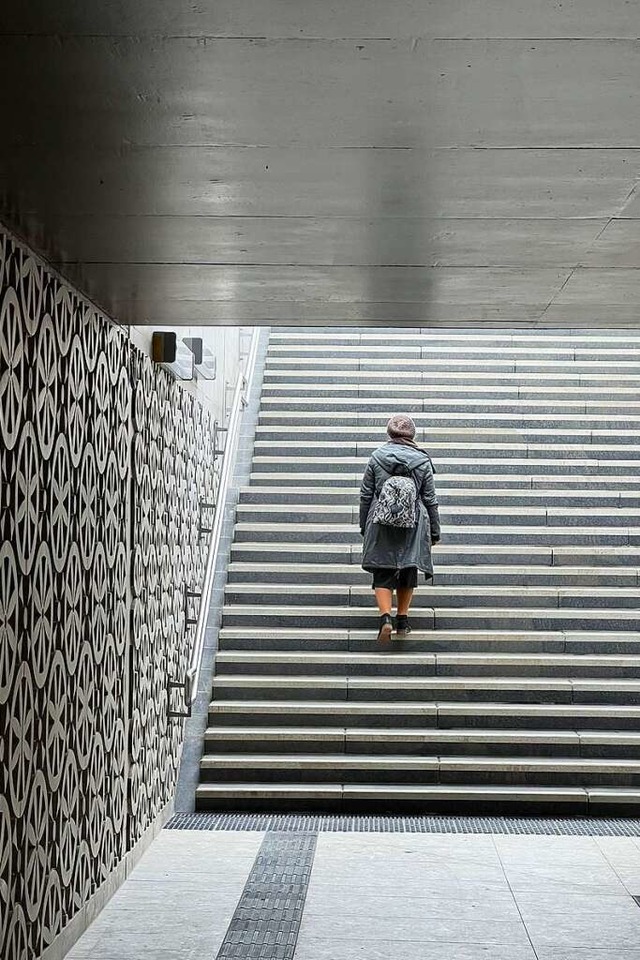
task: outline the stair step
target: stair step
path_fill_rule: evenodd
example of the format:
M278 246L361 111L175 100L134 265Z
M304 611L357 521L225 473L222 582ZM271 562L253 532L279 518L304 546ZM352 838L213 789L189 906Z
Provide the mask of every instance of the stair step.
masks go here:
M593 608L615 608L622 615L626 609L638 613L639 594L636 588L600 586L596 588L575 586L514 586L494 585L490 591L485 586L465 585L437 585L430 585L427 591L415 594L412 608L417 614L418 610L452 606L456 608L500 607L508 605L513 609L521 606L530 609L540 606L546 609L579 608L583 610ZM306 606L311 594L315 606L340 604L355 607L365 607L370 612L372 604L370 587L363 585L314 585L312 592L306 585L252 584L227 584L226 592L231 604L246 604L247 600L264 605L268 602L293 606Z
M600 609L524 607L513 610L508 607L422 608L412 611L412 623L417 630L586 630L606 631L614 628L619 631L637 631L639 619L639 609L620 610L609 608ZM242 626L298 628L331 628L340 623L352 630L369 630L378 632L378 615L370 608L361 607L311 606L300 605L290 609L284 609L279 605L226 604L223 613L224 627Z
M456 362L461 361L470 362L485 361L489 363L536 362L543 364L560 361L568 367L575 363L598 360L607 361L640 362L640 352L637 342L631 347L625 348L624 344L603 346L597 349L558 344L545 346L521 344L505 344L499 348L499 360L495 346L476 343L455 345L438 343L427 343L415 340L393 340L393 358L420 358L427 360ZM344 339L339 341L324 340L311 342L270 343L267 355L270 359L305 359L324 358L389 359L389 342L366 340L348 342Z
M463 728L488 730L507 729L526 731L533 729L565 729L569 726L605 731L614 730L638 732L640 720L640 704L607 702L602 704L589 702L498 702L494 700L456 701L420 701L311 699L214 699L209 706L209 725L243 726L248 722L269 726L277 724L285 728L304 722L314 727L329 725L341 727L399 727L410 729L427 726L440 729Z
M282 415L283 411L294 412L296 417L321 415L328 416L335 412L353 416L359 414L362 421L369 416L373 422L389 414L390 403L403 408L407 402L412 404L415 415L448 414L510 413L518 415L547 413L553 417L566 414L621 416L628 413L637 415L640 407L635 388L623 388L623 395L616 399L605 389L593 392L587 387L573 386L571 391L563 392L556 387L536 388L517 385L470 383L463 387L459 384L413 383L406 379L392 391L385 389L388 379L381 373L376 382L358 381L358 374L350 375L348 383L327 381L319 385L315 378L298 382L283 380L265 382L261 397L260 416L271 413Z
M631 496L638 495L638 479L636 475L597 476L598 491L593 491L594 479L592 475L582 475L574 473L530 474L513 474L509 473L473 475L467 472L455 473L445 471L439 466L437 473L438 490L443 489L453 491L459 489L482 492L506 489L517 491L541 490L550 493L578 488L598 495L599 491L622 491ZM266 486L305 488L316 486L320 496L326 488L337 487L359 493L363 472L362 468L356 472L338 471L325 472L313 470L306 473L299 471L292 475L280 472L257 471L250 475L251 490L257 490Z
M520 441L506 442L491 442L491 460L486 460L487 444L481 438L476 441L445 442L438 440L429 440L428 451L435 463L446 463L479 455L483 458L483 462L494 465L502 459L533 460L544 463L548 460L598 460L624 464L640 459L640 444L628 443L613 444L604 442L592 443L578 441L571 443L553 443ZM301 461L316 458L322 466L326 466L326 461L338 460L342 462L359 458L366 461L385 437L381 436L377 442L352 440L318 441L290 440L278 448L273 441L257 440L254 446L255 452L254 462L259 462L271 455L276 457L285 467L290 460Z
M481 701L491 694L491 699L504 703L537 702L544 701L554 703L640 703L640 679L627 679L543 677L502 677L490 676L474 677L472 685L468 676L429 676L425 677L371 676L354 676L346 677L316 674L312 676L274 675L238 675L216 674L213 685L214 701L227 698L236 700L262 698L314 699L320 691L325 699L355 701L369 699L372 695L381 700L402 701L422 700L426 701L455 700Z
M530 525L565 526L640 527L640 508L621 506L614 508L591 505L569 506L478 505L464 504L460 505L440 505L440 515L443 526L460 526L484 523L498 527L502 525ZM350 503L317 504L313 503L295 505L284 503L266 505L245 502L238 505L236 513L239 522L267 521L273 523L280 521L286 524L308 524L318 522L324 524L358 523L359 519L359 507L353 494Z
M302 401L306 396L310 402L317 400L383 400L396 402L402 398L418 400L452 396L460 401L476 399L483 395L490 404L493 398L544 401L555 400L616 403L619 408L624 406L624 400L636 400L639 377L637 364L634 373L616 374L578 372L571 374L559 372L548 373L533 369L527 373L508 370L487 370L483 364L476 369L425 370L421 373L410 369L350 369L339 372L331 370L319 370L312 373L299 373L294 369L266 367L262 403L273 402L273 396ZM281 392L283 386L300 390L291 389Z
M592 484L596 478L626 475L638 469L638 461L602 457L598 459L594 451L592 456L583 456L564 459L557 457L546 458L533 455L502 457L440 456L435 462L438 474L453 471L475 475L492 474L498 468L508 473L544 476L556 474L566 474L568 470L575 470L589 477ZM295 451L291 451L284 457L256 454L253 460L253 472L265 471L286 474L309 473L324 473L328 467L327 459L323 455L309 456L297 456ZM362 477L369 451L366 455L354 456L332 456L329 463L335 474L359 472Z
M304 371L325 370L329 366L336 371L367 371L379 370L387 373L404 370L410 371L412 375L423 373L429 376L438 371L470 372L474 370L483 373L498 371L521 375L534 374L541 376L545 374L571 377L588 376L603 382L610 372L613 385L628 377L639 376L638 369L640 362L636 357L621 359L599 356L595 359L512 358L492 357L448 357L435 355L417 356L400 356L389 352L367 353L356 349L351 356L332 356L330 365L322 352L308 351L304 358ZM285 356L268 353L265 368L268 372L287 370L296 375L298 371L298 359L295 355Z
M312 383L317 389L329 384L344 387L343 396L352 396L356 384L366 387L371 398L378 394L377 386L383 386L383 395L398 396L397 386L414 387L416 398L425 393L432 397L454 393L460 400L482 392L490 398L494 393L521 398L558 399L575 399L580 396L590 400L603 399L614 402L628 396L631 400L640 378L637 363L631 372L615 373L616 364L610 365L609 372L580 370L571 372L556 370L551 372L538 369L533 364L529 371L507 369L491 370L483 363L474 368L453 367L437 370L425 361L420 369L416 369L417 361L410 361L408 365L390 367L369 363L360 369L355 363L338 371L324 363L322 369L300 372L292 363L288 365L270 365L265 368L264 381L265 387L280 384L290 385ZM601 365L596 362L593 367L599 369Z
M553 547L544 545L458 544L439 543L437 550L437 577L443 568L450 565L479 566L497 565L550 566L572 566L619 567L640 565L640 546L606 545L581 546L574 544ZM232 546L232 557L234 561L254 562L295 562L298 558L304 562L311 556L316 564L337 563L360 566L362 556L361 542L349 544L341 543L257 542L238 540Z
M482 651L477 653L410 652L388 653L317 651L294 652L274 651L219 651L217 658L217 675L221 678L246 675L264 676L285 674L290 677L306 676L311 680L314 675L354 678L363 676L414 677L439 676L464 677L550 677L577 678L581 677L632 678L640 676L640 656L601 653L583 654L498 653Z
M613 654L640 654L640 632L623 631L597 632L592 630L576 631L510 631L456 630L450 630L414 631L404 639L394 636L390 652L499 653L530 653ZM301 657L308 651L331 651L381 654L380 647L371 631L339 629L309 629L289 628L280 625L274 628L262 627L224 627L219 633L219 646L221 650L236 651L297 651Z
M222 753L204 755L200 765L201 778L213 782L253 782L257 777L266 782L318 782L369 783L374 776L378 783L453 784L527 784L533 776L539 785L640 787L640 760L625 758L614 759L565 757L409 756L405 754L386 755L333 753L329 754L303 754Z
M205 733L205 751L215 753L222 751L232 753L245 746L251 753L305 753L311 749L316 753L338 752L367 754L438 755L553 756L598 758L605 754L610 758L640 758L640 733L632 731L572 730L535 730L407 728L347 727L210 726Z
M494 507L499 499L505 509L516 506L535 507L541 506L556 509L563 507L588 507L606 508L612 511L622 507L640 509L640 492L617 489L595 491L588 489L561 489L557 490L494 488L482 490L477 488L447 487L438 483L438 501L442 509L467 505L471 507L488 506ZM240 492L240 505L262 505L266 513L271 506L308 504L317 506L353 504L359 497L359 485L322 488L302 484L293 488L263 484L244 488Z
M570 545L599 547L606 546L640 546L640 528L628 526L566 525L512 525L506 522L503 526L454 524L444 531L449 545L485 544L491 550L495 544L504 544L560 547ZM281 522L238 522L235 529L236 543L252 540L270 543L291 543L360 545L362 541L356 523L287 523L286 519ZM437 566L439 550L439 546L434 552L434 562Z
M596 430L632 429L640 423L640 416L623 411L600 414L568 411L564 413L557 411L552 415L542 415L538 413L524 413L518 409L510 412L489 405L483 409L473 412L450 409L415 413L413 418L417 427L427 429L433 427L443 428L449 425L457 427L497 427L533 429L548 428L551 423L564 431L574 428ZM342 414L319 411L301 411L294 416L289 413L263 409L259 417L259 425L273 427L292 425L300 427L324 426L349 428L360 425L373 429L385 430L388 418L382 413L375 415L359 412L346 412ZM282 387L283 395L294 389ZM310 396L306 389L303 396Z
M520 606L529 610L538 607L548 610L568 608L591 612L591 608L612 608L620 613L627 608L632 612L627 615L640 615L640 596L636 587L586 587L568 586L552 587L495 585L491 587L458 584L450 586L434 585L414 596L412 609L417 613L425 609L451 607L463 609L485 607L496 608L509 607L518 613ZM252 584L234 583L227 585L225 594L229 605L254 604L264 606L271 604L290 607L307 606L311 598L314 606L364 607L370 616L372 604L371 588L364 585L313 585L311 590L307 585L263 583Z
M503 331L484 327L479 335L478 328L460 332L448 331L446 338L438 331L428 327L415 329L394 328L394 346L416 345L426 350L453 350L456 354L465 349L495 353L498 344L501 352L509 347L538 350L543 353L552 350L561 349L568 353L587 349L591 351L626 350L626 356L640 349L640 340L630 330L628 339L602 330L584 331L579 334L568 334L563 330L534 331L535 333ZM272 332L269 343L269 349L284 349L304 345L315 348L323 344L340 346L354 344L364 347L378 345L384 350L389 351L389 333L372 328L360 328L340 331L332 326L330 331L312 328L286 333Z
M390 395L413 387L423 391L442 386L458 385L461 396L479 387L532 388L562 390L590 386L600 390L609 383L612 400L620 391L632 388L639 377L640 361L617 360L614 353L603 359L597 357L567 361L537 358L511 358L503 362L487 357L401 357L386 365L380 357L368 354L359 359L355 356L340 358L316 358L316 366L297 356L269 358L265 368L264 387L271 389L281 385L292 388L307 383L318 391L329 385L337 392L342 385L346 392L359 388L369 388L371 395L375 395L374 386L379 385Z
M549 567L530 565L521 567L511 566L502 566L498 564L467 566L452 564L438 570L435 581L440 586L487 585L491 593L494 586L577 586L638 587L640 569L632 567ZM228 580L230 584L266 583L322 585L339 583L344 585L369 584L372 576L354 563L347 564L329 563L305 563L297 561L292 557L290 561L272 562L232 562L228 568Z
M404 396L372 397L363 394L347 396L312 396L304 389L299 396L275 396L263 395L260 413L275 412L297 415L301 412L334 412L340 414L368 413L374 416L385 415L389 417L395 408L411 414L456 410L460 412L474 412L487 409L556 415L559 410L590 413L619 413L623 409L633 413L640 411L640 401L635 400L639 393L634 387L618 400L611 400L608 391L592 392L587 388L579 388L581 392L568 397L563 392L556 396L541 396L532 390L520 391L492 386L490 390L467 391L463 397L459 386L431 388L427 391L413 391Z
M534 785L501 786L377 784L304 783L288 784L255 782L251 783L200 784L195 797L199 809L297 809L302 805L306 809L356 811L371 809L388 812L452 813L456 812L479 813L529 810L534 807L555 811L589 814L612 811L625 817L640 801L640 790L621 788L546 787Z
M594 349L600 346L629 345L630 349L640 345L640 337L635 337L630 329L578 329L574 330L547 328L538 328L530 332L525 329L508 330L501 326L494 327L488 324L479 331L477 327L458 327L446 330L431 327L393 328L394 342L445 345L490 345L492 349L513 344L528 344L539 345L543 349L557 344ZM329 328L309 328L271 327L270 344L285 343L373 343L378 342L389 347L389 331L375 326L343 326L333 326Z
M604 445L637 446L640 438L640 429L631 427L607 428L543 427L497 425L483 426L440 426L432 423L426 427L418 426L416 432L416 442L430 447L445 442L448 450L455 441L467 444L489 444L500 447L509 444L541 445L550 444L582 447ZM306 426L293 423L281 426L259 425L256 429L256 438L260 444L267 443L272 446L307 441L311 448L329 438L332 446L349 447L355 443L371 445L372 449L385 439L385 428L353 424L349 426L331 425L316 425Z

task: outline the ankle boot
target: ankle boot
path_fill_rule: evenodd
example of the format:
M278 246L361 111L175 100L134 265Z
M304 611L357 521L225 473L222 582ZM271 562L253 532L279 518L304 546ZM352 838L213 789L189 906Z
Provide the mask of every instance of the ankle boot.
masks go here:
M392 618L390 614L385 614L380 617L380 625L377 640L384 643L390 639L393 627Z

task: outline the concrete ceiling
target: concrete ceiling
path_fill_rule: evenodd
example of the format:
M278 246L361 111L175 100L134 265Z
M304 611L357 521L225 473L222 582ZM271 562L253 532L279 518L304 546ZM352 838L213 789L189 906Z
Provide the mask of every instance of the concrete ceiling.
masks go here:
M150 0L91 3L82 0L11 0L0 11L1 110L0 185L2 217L109 312L125 323L431 324L486 321L569 326L635 325L640 312L640 5L637 0Z

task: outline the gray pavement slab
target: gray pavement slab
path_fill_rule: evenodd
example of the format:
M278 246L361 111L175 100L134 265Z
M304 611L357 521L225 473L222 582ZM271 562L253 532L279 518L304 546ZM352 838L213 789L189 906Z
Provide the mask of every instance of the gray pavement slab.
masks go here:
M640 872L640 840L633 836L347 832L319 832L297 944L275 945L273 955L288 960L619 960L640 960L640 908L633 897ZM245 903L242 923L270 922L248 883L257 870L264 872L264 831L165 830L103 912L68 955L75 960L214 960L229 937L240 904ZM249 949L244 940L236 948Z
M455 898L406 896L402 887L389 882L388 895L369 895L367 890L357 890L351 895L344 893L333 893L325 888L312 888L308 894L305 909L305 917L314 919L331 914L334 918L359 920L375 917L405 921L415 920L422 921L427 919L442 922L514 924L519 922L520 918L515 899L511 893L506 891L503 897L477 898L466 900Z
M343 939L325 939L306 937L299 940L294 960L393 960L457 960L536 960L535 954L529 944L523 947L512 944L444 942L440 941L425 942L421 941L362 941ZM635 955L628 960L636 960ZM584 960L577 956L574 960Z
M68 953L68 960L196 960L215 956L225 934L264 835L259 832L229 834L220 832L166 830L159 836L123 885L84 935Z
M640 960L640 949L620 950L617 946L600 949L561 947L537 947L536 952L538 960Z
M636 902L628 896L587 895L562 893L552 890L545 893L517 894L517 902L527 931L535 949L544 946L572 947L587 946L591 949L625 950L636 949L640 941L640 910Z
M598 837L597 842L599 848L630 894L636 897L640 896L640 845L636 838L616 837Z
M479 917L474 920L466 920L456 916L444 917L437 911L420 916L406 917L375 914L375 896L371 901L370 916L362 916L321 914L317 915L305 913L300 932L300 939L325 933L330 926L333 935L339 939L367 941L425 942L436 941L513 944L526 947L529 941L520 919L499 921Z
M628 892L611 866L602 855L590 857L584 855L584 847L578 845L575 858L562 854L568 850L566 846L561 850L557 850L551 845L541 844L539 850L531 846L527 849L514 847L506 857L502 852L502 857L506 876L516 898L544 892L560 897L575 895L609 897L616 896L624 898L628 896Z

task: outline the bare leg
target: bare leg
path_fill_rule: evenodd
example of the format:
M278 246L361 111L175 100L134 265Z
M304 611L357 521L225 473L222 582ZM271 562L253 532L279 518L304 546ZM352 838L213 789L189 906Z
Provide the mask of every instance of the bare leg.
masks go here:
M398 615L404 616L408 615L414 591L413 588L399 588L397 592L398 601L397 610Z
M380 615L391 614L392 606L393 593L391 590L384 588L375 588L375 595L379 610Z

